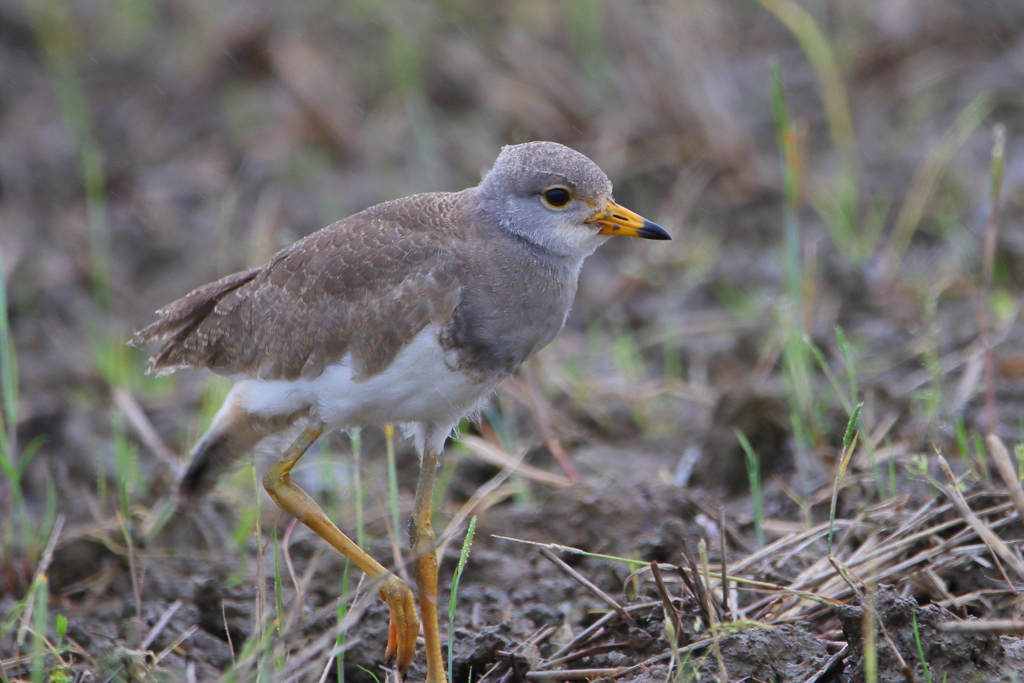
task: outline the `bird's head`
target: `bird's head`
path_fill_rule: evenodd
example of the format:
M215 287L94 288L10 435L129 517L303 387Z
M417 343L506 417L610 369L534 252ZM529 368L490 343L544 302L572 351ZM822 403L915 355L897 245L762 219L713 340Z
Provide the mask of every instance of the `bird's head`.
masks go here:
M531 142L503 147L494 165L482 180L476 191L482 209L504 229L559 255L571 258L583 258L611 236L627 236L661 240L671 239L662 227L613 202L611 182L600 168L583 154L555 142Z

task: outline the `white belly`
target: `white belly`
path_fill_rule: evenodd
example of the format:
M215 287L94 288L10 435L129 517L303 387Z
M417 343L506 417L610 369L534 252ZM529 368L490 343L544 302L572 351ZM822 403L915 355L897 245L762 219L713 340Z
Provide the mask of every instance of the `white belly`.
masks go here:
M492 391L497 382L481 382L476 378L451 370L445 360L454 366L454 358L437 343L437 327L429 326L405 347L385 371L364 381L353 382L348 358L327 368L319 377L309 380L302 379L291 381L246 379L237 383L233 392L248 411L264 416L282 415L308 408L313 416L334 427L394 423L420 423L439 426L451 426L475 408L482 399Z

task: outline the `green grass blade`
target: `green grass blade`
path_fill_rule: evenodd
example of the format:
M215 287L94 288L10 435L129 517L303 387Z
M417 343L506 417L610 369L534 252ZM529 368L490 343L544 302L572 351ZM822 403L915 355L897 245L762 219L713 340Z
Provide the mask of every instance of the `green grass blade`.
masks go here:
M913 179L900 208L886 248L885 272L893 276L922 219L927 205L935 191L942 174L955 154L964 144L977 127L991 111L996 103L990 92L983 92L977 96L964 108L948 131L927 153Z
M754 507L754 515L755 531L758 547L764 547L765 543L763 528L762 496L759 465L759 460L746 436L738 430L734 431L744 451L749 483Z
M833 233L848 244L853 235L858 205L859 164L849 99L838 64L828 39L822 32L810 13L794 0L757 0L759 4L785 25L796 38L814 70L825 106L829 132L839 160L835 192L835 226Z
M360 547L365 547L366 541L364 498L361 464L361 429L357 427L348 431L351 445L353 464L353 474L352 481L354 505L355 509L356 541Z
M280 563L280 550L277 527L275 526L273 532L274 562L274 580L275 608L276 614L275 616L276 628L279 634L283 627L284 604L283 585Z
M6 546L16 542L23 544L25 535L16 533L15 518L26 519L24 500L22 494L20 479L28 458L22 458L22 463L18 463L16 431L18 420L18 371L13 340L9 327L5 272L3 266L3 254L0 250L0 468L6 481L0 484L0 499L3 503L0 513L4 521L0 527L0 544Z
M864 404L860 403L855 408L849 419L843 439L843 451L833 484L833 488L830 509L829 525L827 547L827 553L831 557L834 532L834 528L839 488L852 456L857 441L859 416Z
M856 431L859 420L859 416L863 407L864 403L858 403L855 407L853 412L850 417L844 434L843 443L844 450L849 449Z
M875 618L875 594L873 588L862 608L862 632L863 664L865 679L865 683L877 683L878 678L877 625Z
M18 374L15 351L7 314L8 308L5 273L3 266L3 256L0 250L0 459L13 460L16 447L15 429L17 424Z
M920 661L922 669L924 672L927 683L932 683L932 678L929 667L926 660L921 640L917 621L916 617L916 613L912 613L912 627L917 651Z
M41 575L36 579L35 594L35 606L33 616L33 629L31 668L31 677L32 683L42 683L45 675L45 641L49 602L49 590L47 578Z
M106 181L102 146L97 136L87 89L78 72L77 62L84 57L84 44L67 0L53 0L46 2L37 0L24 4L28 12L29 24L33 29L68 136L77 149L80 175L85 194L89 235L89 252L91 276L94 296L101 306L108 307L110 303L110 237L106 206Z
M453 578L450 596L448 614L449 621L448 628L448 680L452 682L454 634L454 619L456 608L458 587L464 569L468 559L475 531L477 518L475 514L470 520L464 540L456 570Z
M337 608L337 621L339 625L342 624L348 612L348 602L349 598L348 593L350 560L346 558L343 571L341 585L341 598L339 598ZM335 646L338 653L335 657L336 677L337 683L344 683L345 679L344 668L344 651L343 647L346 641L347 635L347 631L341 631L336 635Z
M774 113L776 121L776 134L781 157L784 182L784 227L786 247L786 280L790 303L795 313L800 311L802 298L799 224L797 215L801 202L801 178L800 147L795 129L792 125L781 74L777 64L773 64L771 71Z
M858 402L859 392L855 363L849 342L842 328L837 325L834 331L839 348L843 358L846 369L849 388L849 395L850 405L854 405Z
M393 531L397 540L401 536L399 499L398 497L397 467L394 443L394 426L390 423L385 425L384 432L385 436L388 477L389 502L391 510Z

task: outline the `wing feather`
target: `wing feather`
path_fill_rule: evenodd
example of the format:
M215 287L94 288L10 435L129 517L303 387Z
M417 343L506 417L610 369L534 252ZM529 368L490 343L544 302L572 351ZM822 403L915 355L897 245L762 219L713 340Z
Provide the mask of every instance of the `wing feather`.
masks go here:
M166 341L150 361L150 370L162 374L185 368L207 367L216 371L270 379L312 378L350 353L355 378L366 379L386 369L402 348L429 324L447 321L458 304L463 264L457 247L463 236L458 218L459 194L438 193L411 197L374 207L313 234L276 254L264 267L234 274L199 288L157 312L160 319L134 335L133 344Z

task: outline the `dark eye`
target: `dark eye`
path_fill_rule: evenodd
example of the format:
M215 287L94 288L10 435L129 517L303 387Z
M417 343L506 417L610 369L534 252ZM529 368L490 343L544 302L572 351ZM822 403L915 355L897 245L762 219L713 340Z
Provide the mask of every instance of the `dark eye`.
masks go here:
M555 187L544 191L542 195L546 203L555 208L561 208L568 204L571 199L571 195L567 189L559 187Z

